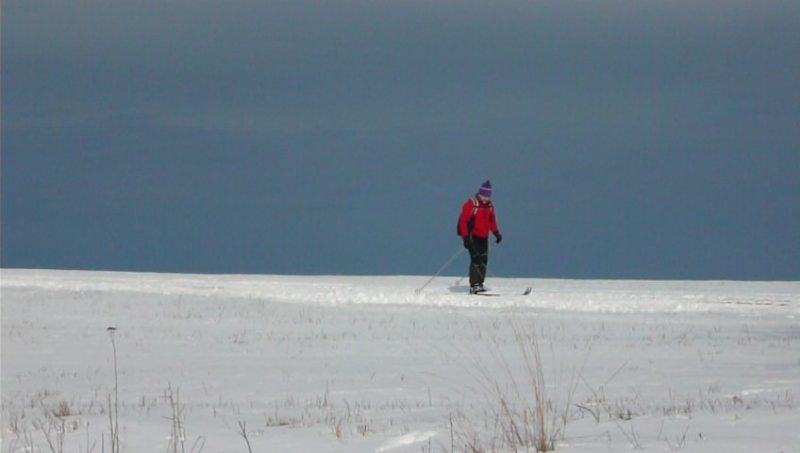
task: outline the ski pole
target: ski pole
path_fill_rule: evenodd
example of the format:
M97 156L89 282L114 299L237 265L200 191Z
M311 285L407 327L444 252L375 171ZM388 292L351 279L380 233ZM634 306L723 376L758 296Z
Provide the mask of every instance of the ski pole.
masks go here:
M426 283L419 288L415 290L415 294L419 294L437 277L461 255L465 250L465 248L460 247L458 251L429 279Z

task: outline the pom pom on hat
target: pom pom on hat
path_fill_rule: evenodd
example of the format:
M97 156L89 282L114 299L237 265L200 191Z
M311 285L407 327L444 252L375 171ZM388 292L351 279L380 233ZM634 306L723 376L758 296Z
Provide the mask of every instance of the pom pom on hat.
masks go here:
M490 180L486 180L481 186L478 192L478 195L485 196L483 197L491 198L492 194L492 186Z

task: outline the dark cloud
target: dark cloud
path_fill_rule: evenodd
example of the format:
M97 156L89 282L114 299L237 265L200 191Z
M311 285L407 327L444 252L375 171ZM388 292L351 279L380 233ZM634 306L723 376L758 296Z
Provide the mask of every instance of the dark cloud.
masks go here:
M487 177L494 178L508 241L492 255L498 274L534 276L689 278L800 278L799 232L800 104L800 5L796 2L479 2L368 2L242 1L106 2L6 1L2 7L3 266L112 268L212 272L419 273L435 270L457 244L449 234L457 206Z

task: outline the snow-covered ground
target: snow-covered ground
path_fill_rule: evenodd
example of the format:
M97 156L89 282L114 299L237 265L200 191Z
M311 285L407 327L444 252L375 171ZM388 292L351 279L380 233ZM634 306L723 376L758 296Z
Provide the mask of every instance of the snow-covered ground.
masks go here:
M425 277L212 276L18 270L3 270L0 274L2 305L2 452L112 452L111 426L117 426L121 452L394 452L535 451L536 440L551 440L558 452L659 451L706 452L800 452L800 283L589 281L497 279L488 282L500 297L467 296L465 282L457 277L440 277L419 293ZM533 294L519 295L529 285Z

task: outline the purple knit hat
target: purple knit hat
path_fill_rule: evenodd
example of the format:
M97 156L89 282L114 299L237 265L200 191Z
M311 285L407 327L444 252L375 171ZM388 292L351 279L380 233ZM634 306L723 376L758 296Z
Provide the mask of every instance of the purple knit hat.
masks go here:
M478 192L478 195L485 196L483 197L491 198L492 194L492 186L490 180L486 180L481 186Z

